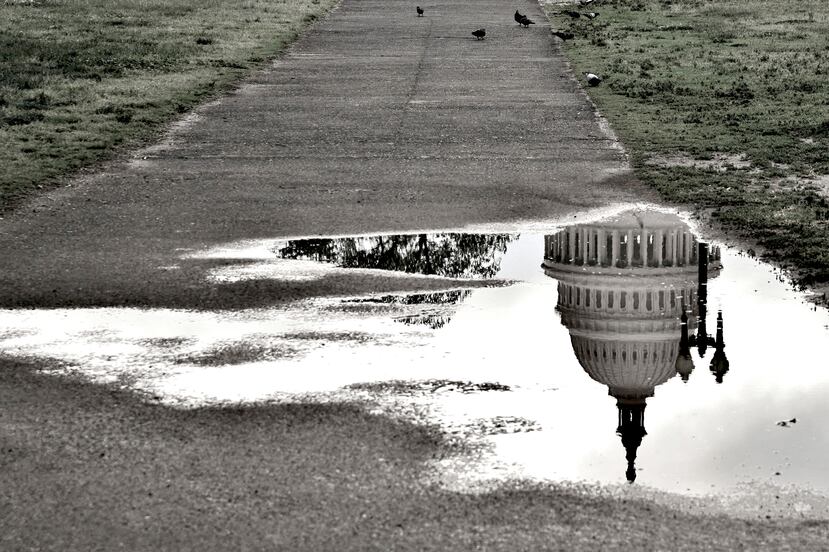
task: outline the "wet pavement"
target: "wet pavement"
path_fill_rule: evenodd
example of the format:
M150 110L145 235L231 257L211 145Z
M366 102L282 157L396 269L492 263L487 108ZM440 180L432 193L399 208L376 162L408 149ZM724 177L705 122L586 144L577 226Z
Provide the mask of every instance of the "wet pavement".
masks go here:
M129 308L0 310L0 349L9 355L51 359L56 371L123 386L148 400L182 407L244 403L347 400L366 402L379 412L438 426L445 432L481 445L478 454L434 464L442 484L464 491L512 479L598 484L612 492L679 495L702 501L705 512L727 507L733 514L814 517L829 516L829 486L824 469L829 440L821 425L829 412L825 402L829 381L821 360L829 340L829 314L817 309L780 272L736 250L712 243L701 248L690 227L673 212L642 208L568 226L517 226L499 233L448 232L239 242L182 254L182 258L224 259L207 276L217 284L269 279L303 283L357 273L407 275L408 292L364 293L307 298L269 307L226 310L133 309Z

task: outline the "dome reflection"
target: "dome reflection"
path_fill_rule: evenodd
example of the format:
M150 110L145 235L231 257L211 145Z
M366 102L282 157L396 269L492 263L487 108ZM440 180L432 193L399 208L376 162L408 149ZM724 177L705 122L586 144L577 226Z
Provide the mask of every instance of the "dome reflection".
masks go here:
M719 383L727 370L720 312L716 339L708 335L705 326L708 278L717 276L721 268L719 249L698 241L686 224L674 214L650 210L627 211L606 221L572 226L545 237L544 273L558 281L558 309L563 324L568 328L574 352L581 366L592 379L607 386L609 394L617 399L618 417L617 432L625 449L627 462L626 479L632 483L636 477L635 458L646 432L644 421L646 399L654 395L655 388L677 375L687 382L695 366L690 351L695 344L701 358L710 344L716 348L711 367Z

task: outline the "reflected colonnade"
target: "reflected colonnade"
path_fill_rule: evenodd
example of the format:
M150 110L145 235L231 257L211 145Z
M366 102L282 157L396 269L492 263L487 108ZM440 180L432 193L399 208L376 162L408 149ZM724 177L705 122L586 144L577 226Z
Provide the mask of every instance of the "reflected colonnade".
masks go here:
M717 276L722 268L719 249L698 241L686 223L674 214L651 210L626 211L608 220L569 227L545 238L544 273L558 281L558 309L563 324L568 328L574 352L581 366L590 377L608 387L608 393L616 399L618 414L617 432L626 451L626 479L632 483L636 477L635 458L646 432L644 420L646 399L653 396L656 387L678 375L687 382L694 368L691 348L696 346L701 358L709 345L716 348L710 368L719 384L729 367L724 348L722 313L718 313L716 338L707 334L707 280Z

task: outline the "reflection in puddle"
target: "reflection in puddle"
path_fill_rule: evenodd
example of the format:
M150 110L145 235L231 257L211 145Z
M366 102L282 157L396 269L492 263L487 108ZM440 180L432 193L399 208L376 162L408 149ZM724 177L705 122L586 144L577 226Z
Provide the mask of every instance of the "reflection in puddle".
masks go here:
M609 395L617 399L618 433L626 452L626 479L632 483L636 478L635 459L644 436L646 399L654 395L655 388L679 374L687 382L693 369L689 346L698 342L701 357L712 338L706 334L707 282L709 275L716 276L721 268L718 247L709 252L708 244L698 243L688 227L674 215L655 212L627 212L604 222L573 226L545 238L545 273L558 281L558 311L569 332L573 350L581 366L592 379L607 386ZM719 384L726 369L721 312L712 369L716 368ZM696 327L698 332L688 335Z
M389 270L498 281L503 284L469 290L455 280L441 290L314 298L276 307L228 312L122 309L0 310L0 346L5 354L56 358L93 380L116 382L178 405L266 400L303 400L313 394L370 400L380 408L419 413L448 431L483 439L489 448L481 466L446 466L467 483L509 477L614 484L636 479L635 489L647 488L731 500L735 488L746 483L756 486L754 511L799 515L825 513L829 486L823 467L829 452L829 436L822 425L828 414L829 376L820 362L827 345L827 312L813 311L776 271L736 252L700 244L678 216L642 210L545 234L526 232L518 235L426 234L269 242L250 249L271 278L304 278L324 266L327 276ZM213 282L241 279L238 265L210 269ZM259 265L246 264L244 269L261 272Z
M324 239L289 240L277 250L280 259L309 260L333 263L345 268L377 269L458 278L492 278L497 274L502 256L513 237L507 234L476 234L460 233L368 236Z
M417 313L401 315L394 318L394 321L409 325L423 324L433 329L438 329L450 322L454 309L448 309L444 307L457 305L471 294L472 290L450 290L452 291L423 294L399 295L391 295L349 300L345 302L365 304L384 304L432 306L434 308L419 309Z

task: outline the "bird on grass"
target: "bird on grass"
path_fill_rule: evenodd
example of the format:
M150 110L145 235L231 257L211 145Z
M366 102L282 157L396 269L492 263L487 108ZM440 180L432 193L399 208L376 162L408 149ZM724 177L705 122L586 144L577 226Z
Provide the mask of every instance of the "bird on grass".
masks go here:
M527 17L525 14L518 23L527 29L531 24L535 24L535 22Z
M553 31L552 34L557 37L561 39L563 41L570 40L574 38L574 34L570 32L562 31Z
M527 16L521 14L520 13L518 10L516 10L514 15L514 19L517 23L521 24L522 17L523 18Z
M417 15L418 17L422 17L424 13L424 10L419 6L417 6L416 9Z
M593 3L594 0L579 0L580 5L585 6L589 5L589 4Z
M485 38L486 32L484 28L480 28L472 32L471 34L476 37L477 40L482 40Z
M588 72L584 73L587 82L589 86L594 87L599 85L603 81L598 75Z
M560 14L568 16L572 18L573 19L578 19L581 15L581 13L576 11L568 10L564 10L560 12Z
M599 16L599 13L595 12L588 12L586 13L582 13L581 15L585 17L590 20L591 20Z

